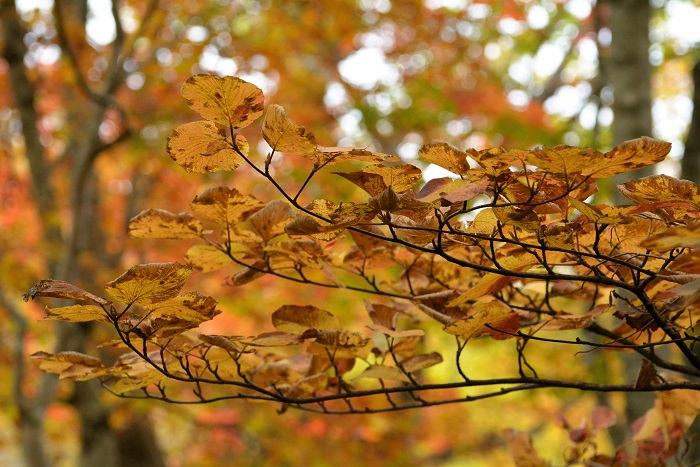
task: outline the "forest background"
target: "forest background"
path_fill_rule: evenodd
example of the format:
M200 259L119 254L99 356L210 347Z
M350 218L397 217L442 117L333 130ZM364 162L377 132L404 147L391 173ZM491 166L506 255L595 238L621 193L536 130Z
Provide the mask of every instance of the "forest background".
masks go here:
M648 134L674 143L670 159L655 170L700 181L700 123L693 116L693 72L700 36L690 25L697 24L700 10L691 0L591 2L586 0L528 2L408 1L261 2L133 1L1 1L2 34L0 70L0 307L7 317L1 326L0 364L6 377L1 388L0 461L7 465L94 465L96 459L116 465L213 465L235 461L239 464L334 465L354 458L358 463L491 465L512 463L502 431L510 427L530 433L541 457L560 463L572 441L562 419L578 426L602 401L594 395L553 391L448 407L370 416L324 417L293 412L277 415L274 406L226 403L199 408L117 400L95 384L64 382L43 374L25 357L38 349L84 350L109 331L98 327L36 323L44 315L40 306L20 304L20 295L39 279L49 277L71 281L93 291L135 263L180 260L188 245L126 238L126 222L142 209L155 206L177 211L205 186L225 184L267 200L266 187L247 171L187 177L165 154L165 139L174 126L194 119L179 93L183 82L193 73L233 74L259 85L269 99L285 107L294 121L311 129L325 144L368 147L413 161L421 144L440 139L461 148L553 146L562 143L605 150L622 141ZM365 312L356 295L296 286L265 277L251 286L217 293L223 313L205 330L222 334L254 334L269 327L269 313L290 299L306 303L323 302L346 321ZM604 404L616 410L621 431L638 416L624 407L645 411L644 401L626 404L624 397L608 396ZM220 291L223 275L199 274L191 280L198 290ZM597 439L599 450L610 451L622 435L605 432ZM332 183L317 187L331 196L343 186ZM302 177L293 167L283 166L286 177ZM426 168L427 177L443 176L434 165ZM264 155L264 142L250 141ZM611 183L601 196L614 197Z

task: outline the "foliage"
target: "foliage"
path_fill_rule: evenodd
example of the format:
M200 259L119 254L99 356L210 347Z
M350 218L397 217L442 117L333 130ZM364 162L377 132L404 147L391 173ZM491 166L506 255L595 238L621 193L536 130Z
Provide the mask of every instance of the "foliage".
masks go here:
M320 146L312 133L288 120L282 107L270 103L263 117L262 136L272 150L260 159L239 131L263 114L263 91L239 78L194 75L182 89L189 106L205 119L175 128L168 141L169 156L189 172L213 172L248 165L283 198L265 202L225 186L207 189L190 202L191 214L149 209L131 219L129 235L139 238L202 240L185 254L186 263L140 263L106 285L107 299L58 280L42 280L25 295L25 299L41 296L73 300L83 304L46 308L47 319L108 322L119 337L102 345L128 350L111 365L79 352L35 353L43 369L77 381L96 378L115 395L183 403L203 403L229 399L278 401L281 411L292 408L325 413L372 413L479 400L534 389L567 388L597 392L659 392L656 404L635 426L636 461L673 457L700 407L700 355L697 350L699 276L697 222L700 189L695 184L665 176L646 177L618 187L633 204L628 206L593 205L585 201L596 192L596 181L662 161L670 151L670 144L646 137L626 142L605 153L565 146L527 150L460 150L442 142L424 145L419 159L450 171L454 176L422 181L421 169L390 155L357 148ZM344 326L334 314L317 306L294 303L282 306L270 315L275 329L252 336L194 334L189 331L217 316L217 300L197 292L181 292L194 268L206 272L224 268L233 269L225 283L238 288L267 275L324 288L350 290L366 296L367 332ZM545 361L534 361L530 347L546 344L547 353L574 346L581 352L635 352L644 358L636 381L612 382L592 374L585 380L563 377ZM614 424L614 416L600 408L593 413L591 423L568 431L575 446L568 461L627 462L624 451L607 458L589 449L593 434ZM484 339L501 341L498 350L512 356L512 364L497 369L496 377L478 377L463 362L470 349ZM315 176L329 167L354 190L350 199L324 199L309 195ZM539 459L526 434L512 430L505 435L518 465L538 465ZM278 167L290 164L308 168L306 179L294 189L275 175ZM422 376L426 371L450 365L440 383ZM429 346L445 339L453 340L453 355ZM172 394L172 384L190 385L190 398Z

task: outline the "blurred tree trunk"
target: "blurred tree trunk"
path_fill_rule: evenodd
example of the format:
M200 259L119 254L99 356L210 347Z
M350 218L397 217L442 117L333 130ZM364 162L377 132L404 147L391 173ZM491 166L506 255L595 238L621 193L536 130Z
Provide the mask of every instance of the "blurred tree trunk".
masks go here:
M694 83L693 104L693 111L685 142L685 148L683 157L681 163L681 178L687 179L700 184L700 59L692 69L692 78Z
M113 61L99 92L90 89L80 75L82 71L73 46L86 47L85 30L88 9L86 0L63 0L54 4L55 19L64 59L77 75L78 87L88 100L72 121L74 126L65 153L70 158L71 170L70 178L72 223L66 230L61 228L62 217L57 205L52 169L40 140L37 125L39 118L35 100L36 87L23 62L28 50L22 39L26 34L12 0L0 0L0 19L4 37L2 56L7 62L16 108L21 120L26 152L31 174L33 190L42 223L43 247L47 253L47 267L50 277L79 284L88 289L98 288L90 266L108 267L110 259L103 252L104 239L98 216L101 205L99 188L94 171L94 160L109 146L100 139L99 129L107 111L113 104L113 96L124 79L120 54L124 34L118 26L117 38L113 44ZM134 429L146 442L125 444L120 442L121 437L109 424L110 409L101 402L104 392L96 381L76 384L71 402L78 412L81 422L82 446L81 465L106 467L131 466L163 466L164 462L149 426L142 420L134 425ZM18 402L24 455L28 467L51 465L47 455L43 422L46 411L56 398L56 375L43 374L36 395L30 399L21 393L21 385L17 385L16 396ZM89 325L62 323L57 325L56 350L84 351L91 329ZM118 2L114 0L113 12L118 24Z
M685 142L685 147L683 157L681 163L681 178L700 184L700 60L698 60L692 70L692 79L694 84L693 99L693 111ZM700 465L700 417L696 417L695 421L688 431L688 451L683 461L689 465ZM695 352L700 351L700 347L696 345Z
M613 105L614 118L613 125L613 136L615 145L631 139L652 135L651 66L649 60L649 28L651 16L651 6L648 0L608 0L606 3L609 9L608 26L611 31L612 39L609 58L605 65L608 80L613 89L614 100ZM626 424L619 424L611 429L614 445L619 446L631 436L627 431L631 423L640 417L653 405L654 395L645 393L626 394ZM625 204L630 202L617 191L617 185L636 179L654 174L653 166L618 175L613 179L612 194L615 204ZM641 358L635 354L628 353L621 356L625 370L624 381L634 381L641 364Z

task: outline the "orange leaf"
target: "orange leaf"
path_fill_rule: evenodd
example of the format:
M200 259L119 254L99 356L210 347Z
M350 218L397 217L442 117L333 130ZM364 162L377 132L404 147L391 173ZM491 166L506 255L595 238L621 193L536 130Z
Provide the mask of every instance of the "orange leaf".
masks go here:
M25 294L23 296L24 301L28 301L30 298L33 299L37 296L60 298L94 303L100 305L107 305L111 303L110 301L90 293L78 287L66 282L48 279L40 281Z
M272 323L278 331L286 332L300 335L309 329L324 330L329 331L341 329L340 324L336 318L330 313L313 306L306 306L286 305L281 307L272 314Z
M263 137L273 150L286 153L299 154L307 157L312 156L316 152L317 144L314 135L301 126L295 125L286 117L284 109L280 105L273 104L268 107L264 121L262 131Z
M418 153L419 158L425 161L439 166L449 171L459 175L466 175L470 168L467 158L467 154L453 147L446 143L440 142L426 145L421 148Z

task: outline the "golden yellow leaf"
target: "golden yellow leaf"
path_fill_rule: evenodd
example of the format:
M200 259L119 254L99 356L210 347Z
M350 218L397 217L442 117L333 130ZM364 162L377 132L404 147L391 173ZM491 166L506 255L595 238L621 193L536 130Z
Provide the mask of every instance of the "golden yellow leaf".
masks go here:
M216 309L217 301L211 297L195 292L185 293L166 300L143 306L151 312L150 318L174 318L198 324L211 319L220 312Z
M418 153L419 158L425 161L439 166L449 171L459 175L466 175L470 168L467 158L467 154L457 149L446 143L440 142L428 144L422 147Z
M349 161L378 162L400 162L400 157L390 155L372 152L365 149L346 147L330 147L318 146L313 158L318 166L327 165L331 165L342 162ZM312 157L307 158L312 159Z
M386 189L391 186L395 192L400 193L407 191L417 182L421 179L422 175L421 170L414 166L407 164L394 166L376 165L369 166L360 171L347 173L333 172L352 182L372 196L380 195Z
M54 355L44 352L36 352L28 358L41 361L39 365L40 369L47 372L59 374L59 378L63 379L68 378L78 381L86 381L98 377L107 375L110 371L110 367L103 363L97 358L77 352L71 351L64 351Z
M645 248L661 252L665 252L675 248L686 248L684 247L696 248L700 247L700 223L694 223L686 226L677 226L666 229L649 237L641 242L640 245Z
M568 197L569 201L574 208L593 222L599 224L616 224L625 222L626 220L625 216L621 213L607 208L615 208L603 206L606 212L601 211L598 207L584 202L572 197Z
M627 172L662 161L670 151L672 144L646 137L636 139L624 142L604 154L588 148L578 148L562 145L551 148L538 148L531 151L527 158L529 163L537 166L541 169L557 174L567 174L572 175L578 173L584 176L591 176L595 178L603 178Z
M182 93L190 108L206 119L234 129L242 128L248 126L262 114L264 109L264 95L258 87L241 79L229 76L221 77L210 75L199 74L190 77L183 85Z
M509 171L511 166L522 168L525 164L525 160L529 154L528 151L518 150L511 150L509 151L499 147L477 151L477 150L469 148L466 152L467 155L473 159L487 172L492 176L496 176L505 171Z
M106 284L105 290L113 297L123 303L129 304L136 303L140 305L148 305L167 300L176 296L181 290L192 271L190 267L177 263L151 263L136 265L114 280Z
M286 225L294 218L294 214L290 206L284 202L279 200L275 200L265 205L264 208L257 212L249 219L253 227L262 238L265 243L275 237L284 233Z
M62 307L52 308L46 307L45 310L46 313L45 320L59 320L71 322L86 322L95 321L107 323L112 323L108 318L103 308L95 305L73 305Z
M317 144L314 135L306 130L304 127L293 124L286 116L284 109L280 105L272 104L268 106L263 125L262 132L263 137L273 150L280 152L304 155L312 155L316 152Z
M263 208L264 204L252 196L239 193L236 189L232 189L225 187L215 187L207 190L201 194L195 197L191 203L192 210L201 217L211 221L223 227L227 227L243 221L247 219L254 213Z
M262 333L248 342L249 345L261 347L276 347L294 345L301 343L303 341L299 335L291 334L284 332L270 332L266 333Z
M189 213L184 212L179 214L175 214L164 210L156 209L149 209L138 214L129 221L128 228L129 237L136 238L165 239L178 239L193 238L199 236L202 231L202 225L200 221Z
M475 216L474 220L469 223L467 231L469 233L481 235L487 235L489 236L493 234L498 225L498 220L492 208L484 208Z
M641 205L662 202L675 202L688 203L688 206L681 208L685 210L689 207L695 210L700 209L700 186L688 180L681 180L665 175L655 175L628 182L622 185L618 185L619 191L626 197L636 203Z
M524 432L512 429L506 429L503 433L514 461L515 467L548 467L550 464L540 458L532 443L529 435Z
M572 227L568 225L553 225L555 226L541 228L538 232L538 238L548 247L564 249L574 249L574 231Z
M330 313L310 305L304 306L290 305L286 305L281 307L272 314L272 323L278 331L286 332L294 334L302 334L309 329L324 330L341 330L340 324L336 318Z
M244 163L244 159L235 151L228 139L227 130L209 121L198 121L181 125L174 129L168 138L166 149L171 158L188 172L203 173L225 170L233 170ZM236 135L236 147L246 156L249 151L249 146L243 135Z
M295 382L285 393L286 397L297 399L312 396L317 392L326 389L328 385L329 378L327 373L321 373L303 378Z
M187 264L191 267L205 272L209 272L220 269L234 263L230 256L213 245L203 244L192 246L186 253L184 258ZM241 253L247 250L243 245L236 244L232 244L232 254Z
M410 381L407 375L402 372L399 368L382 365L371 365L354 379L368 378L399 381L408 383Z
M98 296L97 296L67 282L49 279L41 281L31 288L23 297L24 301L28 301L29 299L33 299L37 296L59 298L94 303L100 305L107 305L111 303L110 301Z

